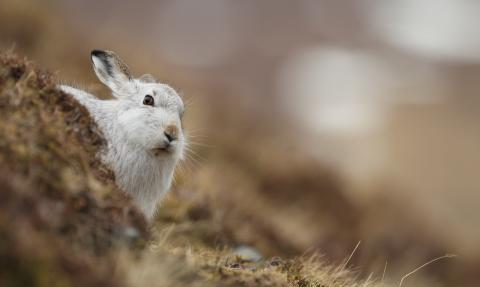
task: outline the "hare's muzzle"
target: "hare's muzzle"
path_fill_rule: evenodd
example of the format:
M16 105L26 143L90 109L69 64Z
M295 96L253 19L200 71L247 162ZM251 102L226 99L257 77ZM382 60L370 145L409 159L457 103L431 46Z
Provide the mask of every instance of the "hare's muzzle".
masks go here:
M178 127L175 125L171 124L166 127L164 131L164 134L169 143L174 141L178 139L178 135L179 131Z
M175 147L173 146L175 141L177 141L179 136L179 130L177 126L175 125L169 125L164 129L163 133L163 137L161 142L158 146L153 149L153 150L156 156L162 153L169 153L173 152Z

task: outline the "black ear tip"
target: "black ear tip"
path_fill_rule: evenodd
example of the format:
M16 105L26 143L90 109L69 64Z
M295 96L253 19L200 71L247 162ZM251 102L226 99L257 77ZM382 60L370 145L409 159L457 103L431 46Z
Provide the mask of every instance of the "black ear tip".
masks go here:
M106 51L100 50L94 49L96 50L92 50L91 53L92 58L93 56L98 57L102 57L106 55L108 53L104 52Z

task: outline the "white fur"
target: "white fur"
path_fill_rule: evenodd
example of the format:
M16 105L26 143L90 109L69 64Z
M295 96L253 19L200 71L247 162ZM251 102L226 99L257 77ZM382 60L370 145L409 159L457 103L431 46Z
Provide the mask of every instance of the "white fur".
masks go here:
M92 60L95 71L100 80L110 88L115 99L109 100L100 100L91 94L79 89L64 85L58 87L63 91L71 95L81 104L87 108L106 138L107 142L106 152L102 156L102 160L113 169L119 187L132 196L139 209L150 219L154 216L157 203L168 191L172 181L175 166L183 156L185 141L181 124L181 117L184 108L182 100L174 90L169 86L139 79L131 78L128 71L123 71L113 60L120 61L113 52L103 51L96 51L104 53L99 57L92 51ZM153 150L164 147L168 141L164 132L167 125L175 125L178 129L178 138L170 143L168 150ZM155 102L155 106L148 106L143 104L145 95L153 95ZM106 71L106 64L112 64L112 69Z

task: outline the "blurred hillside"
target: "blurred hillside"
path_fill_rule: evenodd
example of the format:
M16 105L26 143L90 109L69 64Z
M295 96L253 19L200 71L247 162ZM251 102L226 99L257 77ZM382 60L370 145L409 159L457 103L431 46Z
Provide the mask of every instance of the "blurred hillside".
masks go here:
M395 283L409 271L433 258L448 253L459 254L458 258L430 265L407 281L413 286L477 286L480 254L478 167L480 163L480 138L479 61L477 53L480 41L469 29L477 22L478 5L467 1L426 1L416 5L413 1L297 1L235 2L210 0L199 3L187 1L81 1L21 1L5 0L0 3L0 48L14 49L42 66L57 72L58 80L77 83L107 98L107 92L94 77L88 57L92 48L112 49L121 55L136 75L148 72L179 89L188 104L186 126L192 137L194 153L179 171L173 192L162 205L154 228L160 232L169 231L168 242L180 245L230 247L251 246L266 258L273 256L292 257L315 251L325 254L327 261L340 262L348 256L359 240L363 242L349 263L360 267L360 276L367 278L371 271L379 279L387 261L386 281Z
M226 246L220 250L216 241L203 241L213 231L208 227L214 223L208 215L211 211L198 206L192 208L187 202L179 202L169 211L174 213L159 217L158 224L170 224L174 220L176 224L161 228L158 233L151 234L143 217L113 183L113 174L97 160L96 154L104 147L103 137L85 109L68 95L56 90L50 74L34 68L10 52L0 54L0 99L1 119L0 130L4 136L0 142L0 236L0 286L258 286L379 286L369 279L360 280L344 265L328 265L315 256L280 259L262 260L253 249L245 247L243 253ZM186 234L185 242L170 232L185 231L194 227L198 234ZM216 230L216 235L227 235L227 230ZM198 221L192 226L190 220ZM188 214L180 216L185 210Z

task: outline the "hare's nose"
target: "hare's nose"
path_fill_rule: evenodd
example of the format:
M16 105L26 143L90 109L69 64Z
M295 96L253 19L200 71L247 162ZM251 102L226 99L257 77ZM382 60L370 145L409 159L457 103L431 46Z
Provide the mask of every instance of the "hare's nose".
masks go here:
M178 127L175 125L170 125L165 128L164 133L165 137L167 138L170 143L178 138Z

